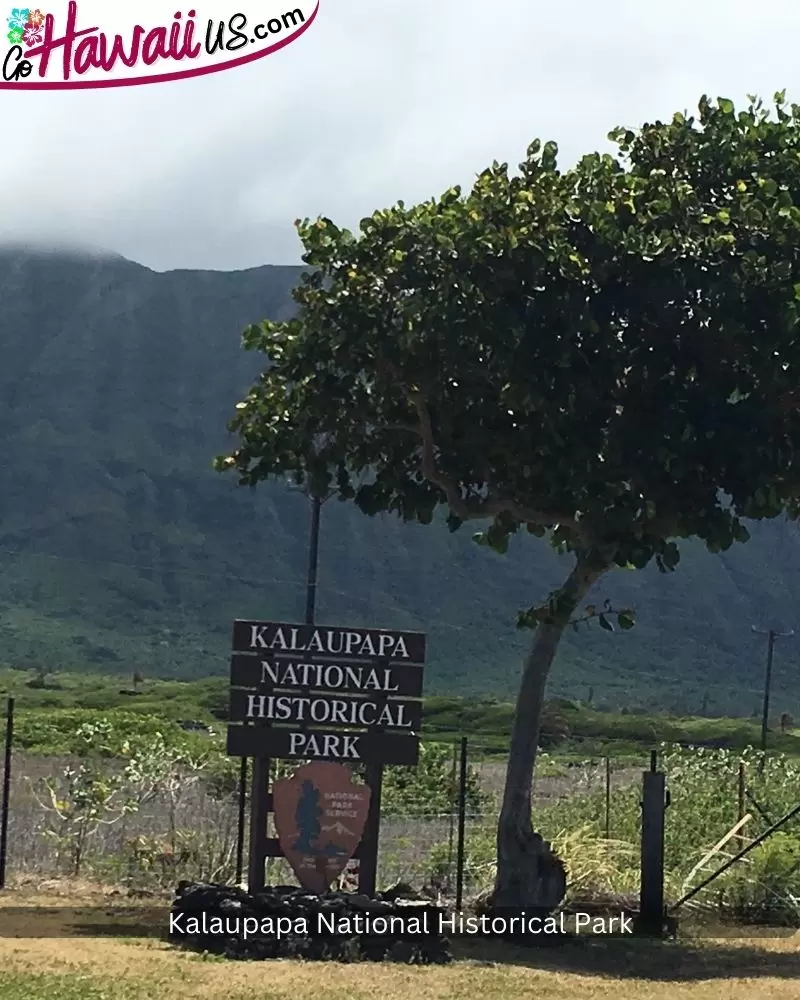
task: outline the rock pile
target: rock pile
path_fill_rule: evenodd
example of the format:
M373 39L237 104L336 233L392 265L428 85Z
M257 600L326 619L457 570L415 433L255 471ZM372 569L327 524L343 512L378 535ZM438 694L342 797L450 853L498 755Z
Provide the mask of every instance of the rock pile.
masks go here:
M173 943L235 959L262 959L296 957L305 959L351 961L393 961L418 964L447 963L453 959L449 940L440 932L440 916L445 913L444 908L413 892L408 886L400 885L374 898L334 890L318 897L294 886L269 887L252 895L239 888L215 884L180 882L170 915L170 939Z

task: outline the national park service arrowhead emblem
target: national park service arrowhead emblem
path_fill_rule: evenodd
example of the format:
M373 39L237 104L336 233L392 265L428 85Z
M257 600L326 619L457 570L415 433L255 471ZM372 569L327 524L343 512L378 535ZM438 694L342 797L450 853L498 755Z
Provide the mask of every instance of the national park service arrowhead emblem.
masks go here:
M273 810L280 846L302 886L309 891L318 894L324 893L343 870L360 843L368 815L371 791L368 785L354 783L352 771L340 763L313 762L298 768L290 777L276 780L273 787Z

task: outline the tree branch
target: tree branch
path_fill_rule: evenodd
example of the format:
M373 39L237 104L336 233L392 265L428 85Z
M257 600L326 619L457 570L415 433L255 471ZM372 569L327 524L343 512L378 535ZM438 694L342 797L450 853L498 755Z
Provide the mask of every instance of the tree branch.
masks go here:
M420 425L415 428L407 427L420 437L422 444L422 470L425 477L443 491L452 512L463 520L470 520L493 517L503 513L509 514L519 522L537 524L547 528L563 524L583 536L583 530L574 517L530 509L511 500L491 495L491 490L485 499L474 501L465 500L462 496L458 484L440 470L436 464L434 436L427 402L422 392L411 393L410 399L416 410Z

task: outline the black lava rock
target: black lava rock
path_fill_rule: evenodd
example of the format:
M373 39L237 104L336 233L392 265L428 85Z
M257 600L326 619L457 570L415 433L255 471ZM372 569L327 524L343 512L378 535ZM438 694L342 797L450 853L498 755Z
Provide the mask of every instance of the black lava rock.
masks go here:
M178 945L239 960L261 960L294 957L310 960L359 961L391 961L412 964L448 963L453 959L450 943L439 927L446 910L402 883L375 898L333 890L319 897L292 886L268 887L252 895L237 887L214 884L181 882L177 888L170 915L170 940Z

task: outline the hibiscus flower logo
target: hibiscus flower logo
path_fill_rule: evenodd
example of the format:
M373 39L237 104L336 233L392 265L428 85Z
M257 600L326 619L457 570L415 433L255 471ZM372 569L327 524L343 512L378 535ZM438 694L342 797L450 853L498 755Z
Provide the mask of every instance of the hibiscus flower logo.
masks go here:
M30 10L26 8L13 8L10 16L7 20L10 29L9 36L13 32L18 31L23 33L26 26L30 18Z
M41 9L13 8L10 15L7 19L9 29L7 35L8 41L13 45L22 45L23 43L29 47L42 43L43 39L43 29L47 15Z
M25 44L29 47L31 47L42 42L43 38L43 33L41 27L33 24L29 22L25 27L23 36Z

